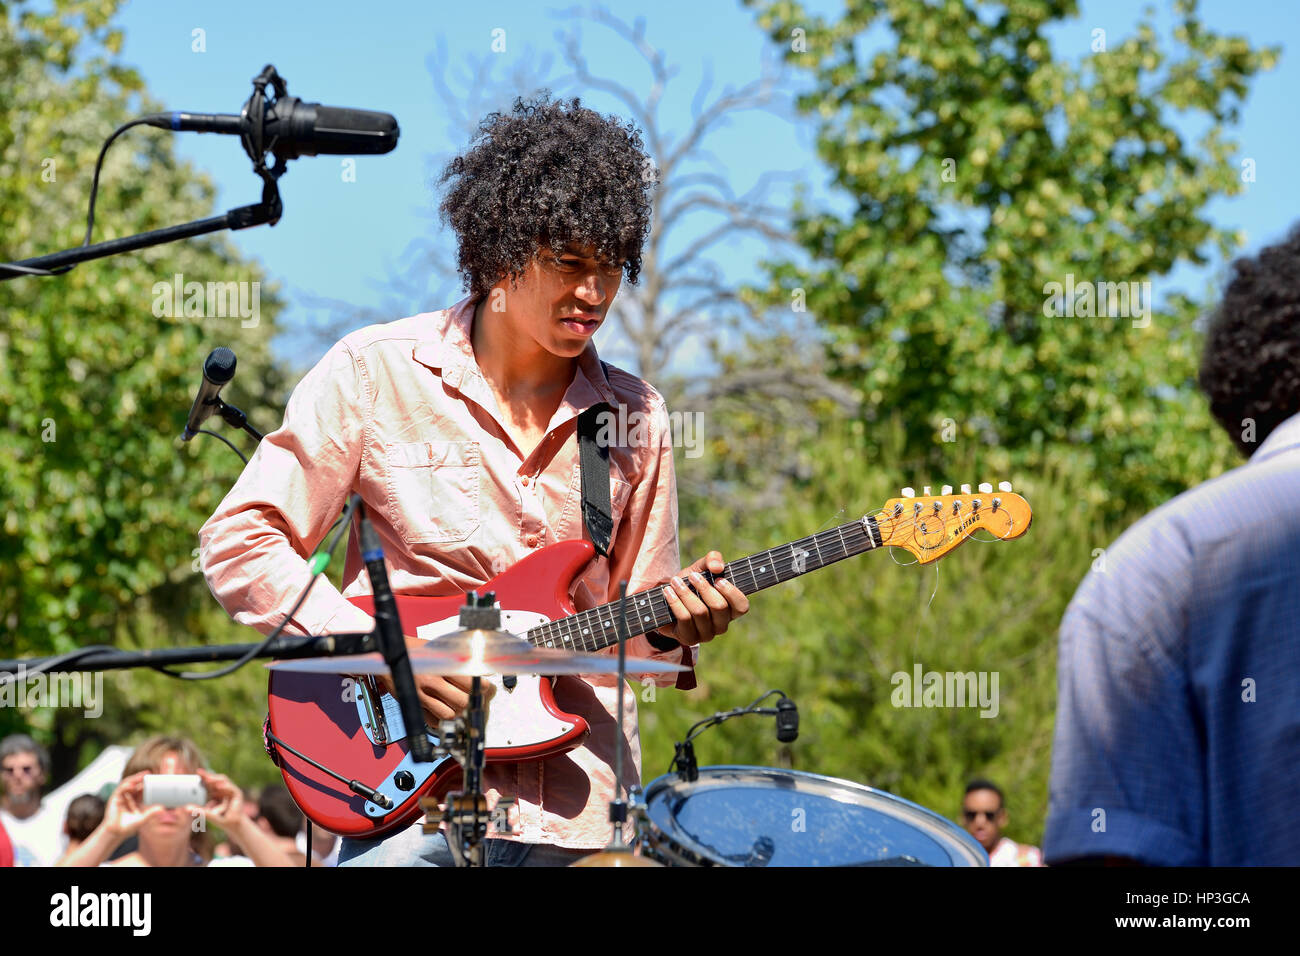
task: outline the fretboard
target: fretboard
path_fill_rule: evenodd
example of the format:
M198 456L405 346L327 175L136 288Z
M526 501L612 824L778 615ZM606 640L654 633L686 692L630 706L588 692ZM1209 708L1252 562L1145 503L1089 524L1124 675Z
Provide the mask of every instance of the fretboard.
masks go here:
M868 517L727 563L721 575L704 572L706 579L724 578L748 595L881 546L882 539L874 518ZM534 646L593 652L617 643L618 616L621 602L615 601L531 628L525 636ZM675 618L660 587L627 596L627 621L630 637L675 624Z

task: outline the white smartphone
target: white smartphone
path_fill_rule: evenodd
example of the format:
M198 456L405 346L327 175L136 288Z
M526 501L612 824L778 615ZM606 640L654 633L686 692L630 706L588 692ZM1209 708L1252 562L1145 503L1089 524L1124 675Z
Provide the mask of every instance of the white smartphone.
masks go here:
M207 801L206 789L198 775L174 774L148 774L143 781L143 801L146 806L157 805L173 808L191 804L201 806L205 805Z

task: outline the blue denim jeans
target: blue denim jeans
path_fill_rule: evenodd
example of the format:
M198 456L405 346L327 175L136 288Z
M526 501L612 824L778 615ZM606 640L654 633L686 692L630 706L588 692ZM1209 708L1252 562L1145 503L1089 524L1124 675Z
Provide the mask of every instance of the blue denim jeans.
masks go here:
M454 867L454 858L444 833L424 834L419 823L386 837L375 840L342 839L338 866L406 867L411 866ZM484 862L489 866L566 866L596 850L575 850L541 844L528 844L498 839L487 839Z

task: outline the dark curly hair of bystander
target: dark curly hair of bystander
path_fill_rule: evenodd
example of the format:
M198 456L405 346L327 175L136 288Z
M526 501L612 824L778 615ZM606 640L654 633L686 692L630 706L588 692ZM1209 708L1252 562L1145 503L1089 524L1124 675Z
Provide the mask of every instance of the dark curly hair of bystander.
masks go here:
M1208 397L1211 411L1243 454L1249 456L1281 422L1300 411L1300 227L1295 227L1285 241L1266 248L1254 257L1235 260L1233 274L1220 304L1210 320L1199 377L1200 386Z

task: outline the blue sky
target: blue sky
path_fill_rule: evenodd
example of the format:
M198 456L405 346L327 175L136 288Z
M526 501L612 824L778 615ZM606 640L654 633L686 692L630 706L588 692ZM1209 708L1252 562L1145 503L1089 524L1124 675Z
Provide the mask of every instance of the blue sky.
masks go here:
M373 308L390 318L448 304L461 294L451 285L417 298L394 287L393 278L419 269L403 257L415 239L437 236L434 156L446 156L464 145L431 80L430 64L441 63L456 90L469 58L487 58L498 82L550 60L552 79L566 72L554 34L573 21L564 7L520 2L457 4L404 2L360 4L331 0L305 5L275 5L237 0L215 3L131 0L117 18L126 35L124 55L168 109L236 113L249 94L251 77L271 61L288 80L290 92L309 101L392 112L402 126L399 147L387 156L356 158L356 182L345 182L338 156L297 159L280 184L286 212L280 224L230 234L242 251L260 260L288 295L287 333L276 345L281 356L309 365L325 348L301 330L326 323L332 313L318 300L336 300ZM1254 44L1280 44L1284 51L1277 68L1256 78L1234 134L1242 156L1255 159L1257 179L1242 196L1213 203L1209 212L1222 225L1243 231L1246 252L1278 239L1297 217L1297 192L1291 163L1300 150L1295 104L1300 75L1292 50L1300 50L1300 17L1286 0L1208 0L1200 5L1203 18L1213 30L1243 34ZM660 114L669 130L683 131L701 79L711 73L714 91L754 80L767 42L739 2L640 2L610 4L624 20L645 17L647 41L660 48L680 71L669 84ZM738 193L768 170L802 170L809 182L821 183L824 173L815 166L811 128L759 112L738 114L708 145ZM259 184L235 138L190 134L177 137L179 152L213 176L222 210L257 200ZM1059 56L1086 54L1093 28L1104 28L1112 45L1133 29L1139 7L1121 0L1083 0L1081 16L1050 34ZM641 92L649 89L650 73L628 44L603 27L585 21L580 46L593 71ZM761 246L744 242L716 256L729 279L754 279ZM1196 293L1222 280L1222 265L1180 270L1174 281ZM602 111L625 112L615 98L593 91L583 101ZM832 13L840 4L826 0L810 6ZM1159 3L1159 21L1169 22L1168 3ZM202 30L203 52L195 52L195 30ZM690 353L679 353L678 362L693 363Z

